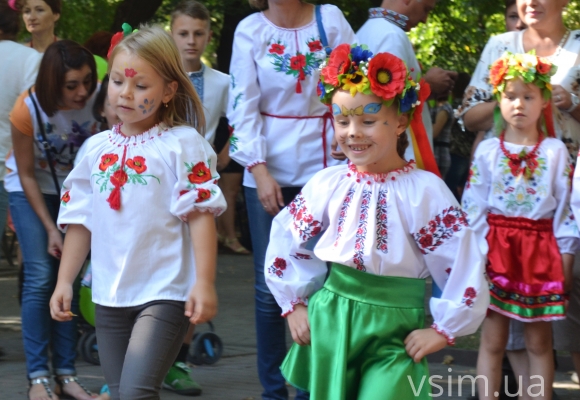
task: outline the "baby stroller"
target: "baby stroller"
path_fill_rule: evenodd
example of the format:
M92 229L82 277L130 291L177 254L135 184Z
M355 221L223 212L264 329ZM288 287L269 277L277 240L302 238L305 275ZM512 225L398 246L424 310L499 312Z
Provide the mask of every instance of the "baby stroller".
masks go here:
M89 262L82 280L79 296L79 307L83 322L79 323L80 331L81 332L78 344L78 350L84 360L89 363L96 365L100 365L95 328L95 305L92 301L92 292L91 288L92 276L91 267ZM221 357L223 350L223 345L221 340L215 332L213 323L208 321L209 331L195 333L187 360L195 365L210 365L216 363Z

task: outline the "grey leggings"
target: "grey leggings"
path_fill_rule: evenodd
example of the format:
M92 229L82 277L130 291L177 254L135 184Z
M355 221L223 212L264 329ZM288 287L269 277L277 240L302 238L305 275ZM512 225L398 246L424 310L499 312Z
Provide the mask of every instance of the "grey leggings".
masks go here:
M184 316L184 303L177 301L154 301L135 307L114 307L96 306L96 330L101 366L111 393L112 400L158 400L162 382L178 353L189 325L188 318Z

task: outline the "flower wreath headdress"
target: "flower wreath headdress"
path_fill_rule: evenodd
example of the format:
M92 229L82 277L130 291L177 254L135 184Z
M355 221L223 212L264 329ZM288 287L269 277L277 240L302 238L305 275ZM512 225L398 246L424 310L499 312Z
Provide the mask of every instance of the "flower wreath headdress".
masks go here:
M545 58L536 56L534 49L529 52L524 54L515 54L507 51L490 66L489 83L492 85L494 98L499 102L508 82L515 79L520 79L527 84L533 84L541 90L542 95L545 100L550 100L552 96L552 92L551 77L555 75L558 67ZM543 112L546 131L550 137L555 137L553 121L552 106L548 105ZM503 129L503 121L498 107L496 107L494 118L496 130L499 134Z
M123 23L122 26L122 31L114 34L111 39L110 47L107 54L107 59L109 59L112 53L114 48L123 40L123 38L129 35L134 32L138 32L138 29L134 29L127 23Z
M357 92L367 95L375 95L382 99L384 106L391 106L393 102L397 102L399 113L409 113L411 133L416 161L419 167L440 175L433 154L422 120L422 112L423 106L430 94L430 87L422 78L420 82L414 81L405 63L399 58L392 54L384 52L375 55L364 45L357 45L341 44L335 48L327 59L321 66L320 80L316 91L325 105L331 105L334 92L339 89L349 91L354 98Z

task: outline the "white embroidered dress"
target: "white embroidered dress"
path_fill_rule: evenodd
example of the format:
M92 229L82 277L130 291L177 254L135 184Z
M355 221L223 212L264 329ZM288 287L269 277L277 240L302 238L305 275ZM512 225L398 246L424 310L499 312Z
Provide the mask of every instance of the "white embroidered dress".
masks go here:
M484 264L475 236L457 202L442 180L428 172L417 169L411 161L404 169L381 175L369 175L358 173L353 165L332 167L318 173L310 180L293 202L274 219L265 264L266 282L285 315L291 312L296 303L307 304L309 296L322 287L327 270L326 261L337 263L376 275L424 279L431 275L439 287L443 288L442 297L430 299L430 307L437 329L451 339L474 332L483 320L489 301L488 285L484 277ZM324 230L313 252L307 241Z
M136 306L155 300L168 300L185 301L195 281L195 263L188 226L184 221L191 210L208 211L218 215L226 208L226 202L217 184L216 156L209 143L190 127L176 127L169 129L157 126L140 135L127 137L120 133L118 125L111 131L105 131L88 139L77 164L64 182L58 224L64 229L66 224L83 224L91 233L91 258L93 274L92 296L94 302L103 306L118 307ZM126 181L121 187L120 210L111 209L108 199L114 187L115 173L125 172Z
M463 114L474 106L486 101L491 101L492 95L492 87L489 82L489 68L493 62L502 56L505 51L509 51L513 53L525 53L523 42L523 30L501 34L490 38L482 54L474 72L469 86L466 90L462 106L458 112ZM551 79L552 85L560 85L569 92L580 95L580 67L578 66L580 50L580 29L571 32L563 47L552 56L547 58L558 67L557 72ZM574 164L580 145L580 122L576 121L569 113L560 111L557 107L553 107L554 123L557 137L563 140L569 148L570 159ZM486 138L490 138L494 135L492 129L486 133Z
M482 253L487 255L488 249L487 236L489 229L487 218L488 212L509 217L523 217L535 220L553 218L554 233L561 253L574 254L579 247L579 235L577 226L570 207L570 197L571 167L566 146L559 139L549 138L544 139L538 149L536 160L538 164L531 179L527 180L522 177L514 177L509 166L509 160L502 152L498 138L491 138L480 143L474 156L462 200L462 205L470 224L477 233ZM534 146L524 146L506 142L505 147L508 152L518 155L524 148L528 154Z
M315 16L306 26L295 29L286 29L275 26L262 12L253 14L241 21L236 30L230 69L230 96L227 116L231 127L230 156L243 166L249 167L266 161L269 172L282 187L302 187L312 175L327 166L339 164L330 156L333 131L329 109L320 102L316 90L319 78L319 66L327 57L321 43ZM354 33L340 10L332 5L321 5L321 16L329 45L332 49L343 43L351 44L356 41ZM246 171L243 185L255 188L256 184L252 174Z

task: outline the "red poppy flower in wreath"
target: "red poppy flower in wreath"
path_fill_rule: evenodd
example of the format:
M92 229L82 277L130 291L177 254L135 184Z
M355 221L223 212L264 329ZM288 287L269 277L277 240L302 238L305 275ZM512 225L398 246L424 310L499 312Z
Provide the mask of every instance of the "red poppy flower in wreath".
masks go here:
M508 70L508 65L506 59L500 58L491 65L490 69L490 73L489 78L491 86L498 86L502 81L505 75Z
M322 45L320 41L321 40L317 40L307 43L309 47L310 52L316 52L322 50Z
M126 161L126 165L130 168L134 170L139 174L144 173L147 169L147 167L145 163L146 162L145 158L140 156L135 157Z
M545 74L549 73L552 67L552 64L547 60L543 58L539 57L538 58L538 62L536 67L537 71L541 74Z
M194 201L197 203L203 202L207 200L211 197L211 191L206 189L197 189L198 193L198 196L196 200Z
M401 94L405 87L405 82L407 75L407 70L403 61L397 57L389 53L379 53L372 58L369 62L368 71L368 77L372 92L385 100L393 99L397 94Z
M290 67L291 69L299 71L303 69L306 65L306 57L302 54L298 53L298 54L290 59Z
M329 57L327 66L321 70L321 76L324 80L325 83L335 86L338 86L338 76L347 73L351 63L350 56L350 44L341 44L334 49Z
M211 178L211 173L210 169L206 166L204 162L199 162L193 166L191 172L188 176L189 181L193 184L200 184L209 181Z
M70 191L68 191L64 193L61 199L62 202L67 203L70 201Z
M121 187L125 185L128 180L128 175L122 170L117 170L111 175L110 180L112 184L116 187Z
M101 162L98 168L102 171L106 171L108 167L112 165L118 161L118 155L114 154L106 154L101 157Z
M272 44L269 50L269 53L281 55L284 54L285 46L280 44L279 44L276 43Z

